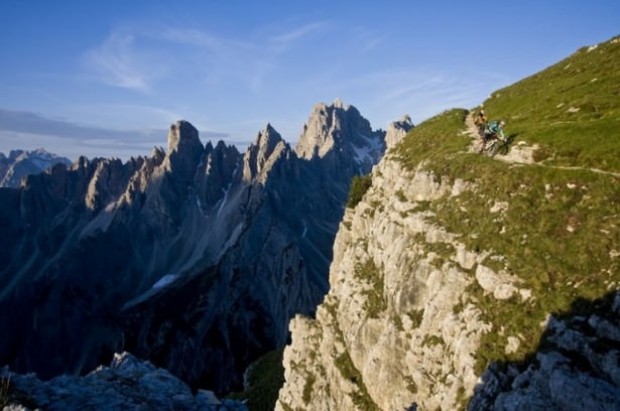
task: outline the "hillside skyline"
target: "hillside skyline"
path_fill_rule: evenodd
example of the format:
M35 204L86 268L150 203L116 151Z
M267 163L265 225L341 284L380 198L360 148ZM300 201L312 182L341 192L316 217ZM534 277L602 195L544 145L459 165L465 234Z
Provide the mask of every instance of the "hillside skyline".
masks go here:
M455 107L472 107L482 102L492 91L537 72L583 47L605 41L617 34L618 2L600 0L584 5L573 0L558 6L528 2L507 6L485 1L467 5L450 1L429 5L396 1L385 4L342 2L335 4L321 1L312 3L216 4L188 1L174 6L160 2L117 2L89 4L70 0L61 4L6 2L0 7L0 50L11 56L0 68L0 152L41 147L74 160L78 155L127 158L132 155L147 155L153 146L164 145L167 126L178 119L188 120L200 130L202 142L219 139L243 149L269 121L290 144L296 142L313 104L339 99L358 108L375 128L386 128L389 123L408 113L416 124L443 110ZM492 21L498 28L491 33L476 21Z

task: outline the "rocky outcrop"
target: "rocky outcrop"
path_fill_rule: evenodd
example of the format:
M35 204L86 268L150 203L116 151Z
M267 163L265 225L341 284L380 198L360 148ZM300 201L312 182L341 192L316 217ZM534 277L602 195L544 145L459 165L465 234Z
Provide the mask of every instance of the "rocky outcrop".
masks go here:
M42 381L33 374L22 375L12 373L5 367L0 373L0 378L8 384L3 411L16 410L25 411L33 409L60 410L126 410L130 409L159 410L168 409L194 411L219 411L248 410L243 403L230 400L221 401L210 391L200 390L194 395L189 387L166 370L154 367L151 363L139 360L125 352L121 354L115 354L109 367L100 367L83 377L65 375L56 377L48 381Z
M385 141L388 149L395 147L406 135L414 126L414 125L411 119L408 115L404 115L400 120L390 123L388 126L386 133Z
M42 149L38 149L33 151L14 150L9 153L8 157L0 152L0 187L19 187L22 181L27 175L38 174L49 169L56 164L61 164L70 165L71 161L69 159L52 154Z
M595 301L580 301L571 312L550 317L542 344L529 360L521 363L494 364L485 371L468 406L468 410L549 410L553 409L570 410L615 410L620 408L620 293L612 293L605 298ZM590 314L581 314L586 306Z

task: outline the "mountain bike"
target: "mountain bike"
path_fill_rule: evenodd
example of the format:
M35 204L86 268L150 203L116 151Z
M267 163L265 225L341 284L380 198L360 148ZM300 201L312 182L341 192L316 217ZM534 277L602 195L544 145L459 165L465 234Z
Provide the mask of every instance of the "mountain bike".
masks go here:
M490 157L494 157L500 150L509 145L508 139L501 139L495 136L488 139L482 143L480 148L478 152L480 154L484 153L490 156Z

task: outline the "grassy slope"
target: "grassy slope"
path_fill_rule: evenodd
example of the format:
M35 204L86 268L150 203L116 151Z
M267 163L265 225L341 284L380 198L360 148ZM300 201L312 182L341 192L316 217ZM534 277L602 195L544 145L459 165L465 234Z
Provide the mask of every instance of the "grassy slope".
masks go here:
M585 47L566 59L541 72L504 89L498 90L485 103L485 108L495 118L506 118L508 126L507 130L509 134L515 133L519 139L540 144L550 157L545 163L559 165L593 167L620 173L620 36L616 42L610 41L592 49Z
M448 111L418 126L405 139L394 154L411 170L421 163L439 176L452 180L459 178L475 183L478 189L455 197L441 199L430 204L437 222L453 232L473 251L493 250L484 264L495 269L504 269L522 279L524 286L532 290L534 298L524 303L515 298L499 303L474 284L461 303L472 302L481 308L485 319L495 325L494 329L484 337L477 358L477 371L481 373L490 361L521 360L537 346L543 330L540 325L549 313L565 313L578 298L594 299L620 287L620 256L614 257L620 250L620 177L586 170L593 168L620 173L620 41L610 41L590 51L584 48L565 60L533 76L493 94L483 105L492 118L507 118L507 135L517 134L516 139L539 144L541 149L537 156L542 162L537 165L515 166L465 151L470 139L459 134L465 129L463 121L467 110ZM521 349L508 356L504 351L508 336L521 336ZM505 213L491 213L490 208L497 202L506 202L509 206ZM552 166L580 167L574 171ZM580 108L576 113L568 111L570 107Z

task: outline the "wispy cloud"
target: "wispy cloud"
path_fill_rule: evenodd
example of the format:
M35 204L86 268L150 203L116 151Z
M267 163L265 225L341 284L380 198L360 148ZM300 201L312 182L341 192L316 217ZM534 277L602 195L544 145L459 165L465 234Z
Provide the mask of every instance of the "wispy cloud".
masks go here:
M319 31L326 26L327 23L323 21L314 22L308 23L299 27L294 28L286 32L275 35L269 38L269 41L278 46L283 47L281 46L287 47L293 43L310 34L315 33Z
M168 25L146 28L125 28L113 30L103 42L84 54L83 59L90 74L105 84L144 93L156 93L160 82L164 82L180 76L198 79L212 86L228 80L235 85L244 84L250 92L259 90L271 74L284 64L283 56L299 42L311 35L319 33L325 28L327 23L322 21L313 21L274 34L273 30L256 32L251 36L240 38L220 36L205 30L193 28L181 28Z
M182 28L182 29L171 27L164 27L156 33L152 33L154 37L159 37L165 40L177 43L209 48L209 49L220 50L226 48L226 41L218 37L204 31L196 29L190 29Z
M136 44L136 34L122 31L115 31L110 34L100 46L85 53L84 58L85 63L101 81L109 85L141 92L149 92L152 87L152 81L163 73L164 67L159 59L149 55L144 49L140 49Z
M369 29L361 27L357 27L351 30L351 34L355 39L354 43L357 49L364 53L368 53L373 51L377 49L381 44L385 42L388 37L383 31L380 32L374 29Z

